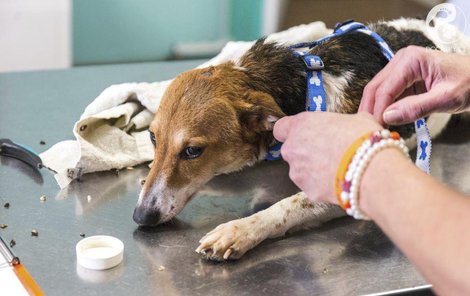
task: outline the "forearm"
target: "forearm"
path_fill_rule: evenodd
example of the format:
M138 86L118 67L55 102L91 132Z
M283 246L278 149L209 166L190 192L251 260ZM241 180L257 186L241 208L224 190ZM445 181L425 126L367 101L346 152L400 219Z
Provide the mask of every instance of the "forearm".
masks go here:
M397 151L393 149L388 149L375 156L365 173L361 185L360 207L377 223L416 266L429 282L433 284L437 292L448 294L470 294L470 283L467 278L470 273L470 199L442 185L416 168Z

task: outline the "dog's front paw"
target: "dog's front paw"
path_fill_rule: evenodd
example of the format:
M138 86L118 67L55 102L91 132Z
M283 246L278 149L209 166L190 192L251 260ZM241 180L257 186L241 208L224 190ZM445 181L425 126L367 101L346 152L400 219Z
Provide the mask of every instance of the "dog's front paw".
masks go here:
M197 253L201 254L207 259L215 261L220 261L238 259L255 246L265 239L266 235L257 230L257 220L254 216L231 221L220 225L206 235L200 240L200 244L196 251Z

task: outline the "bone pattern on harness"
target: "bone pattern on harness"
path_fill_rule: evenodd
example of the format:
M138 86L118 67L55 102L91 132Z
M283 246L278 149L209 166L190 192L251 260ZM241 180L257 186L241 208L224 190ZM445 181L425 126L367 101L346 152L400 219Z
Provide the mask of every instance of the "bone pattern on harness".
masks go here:
M304 52L296 51L296 49L309 48L319 45L336 36L342 35L349 32L356 31L369 35L378 43L384 56L390 61L394 56L393 52L381 36L367 28L366 26L360 23L352 21L347 22L337 25L333 33L315 41L296 44L289 47L295 55L302 58L307 68L307 97L306 110L315 112L319 111L326 112L327 108L327 100L323 85L322 71L324 64L320 57ZM430 134L424 118L420 118L415 123L415 128L417 140L417 155L415 163L420 169L429 174L430 172L430 161L432 146ZM282 143L277 143L270 147L267 155L266 160L276 160L282 158L280 151Z
M319 56L305 54L301 56L304 61L306 66L309 71L307 71L307 100L306 111L320 111L325 112L327 109L326 94L324 90L322 74L321 70L324 67L323 62Z
M417 146L417 155L415 163L420 169L429 174L430 172L430 161L431 157L432 145L428 128L426 124L425 119L418 119L415 123L415 128L418 145Z

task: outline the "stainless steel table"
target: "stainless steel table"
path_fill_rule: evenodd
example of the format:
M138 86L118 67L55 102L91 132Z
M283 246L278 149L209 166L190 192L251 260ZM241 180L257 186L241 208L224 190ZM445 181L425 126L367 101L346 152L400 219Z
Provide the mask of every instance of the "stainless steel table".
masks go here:
M42 177L35 175L32 169L17 160L1 157L0 176L0 223L9 224L0 233L5 240L15 239L17 244L13 249L47 295L318 295L350 295L381 292L427 285L402 254L373 223L344 218L329 222L318 228L290 235L284 238L264 242L238 261L215 264L201 259L194 251L203 235L220 223L245 215L251 211L254 203L251 199L257 189L262 188L279 196L295 191L295 187L288 181L286 166L283 162L265 163L240 173L216 178L196 197L172 223L151 229L139 229L131 218L140 188L140 179L145 177L148 169L144 164L134 170L90 174L61 192L50 174L44 171ZM132 81L153 81L166 79L197 65L199 61L84 67L70 70L5 74L0 74L0 138L7 137L41 151L58 141L71 138L73 124L87 104L109 84ZM433 168L440 179L470 194L470 137L468 121L460 119L453 121L450 129L435 144L433 152ZM91 271L76 265L75 245L81 239L80 232L87 235L106 234L120 238L126 244L123 264L107 271ZM37 228L39 237L31 236L31 228ZM46 202L39 201L42 194L48 197ZM11 203L8 209L2 207L5 202Z

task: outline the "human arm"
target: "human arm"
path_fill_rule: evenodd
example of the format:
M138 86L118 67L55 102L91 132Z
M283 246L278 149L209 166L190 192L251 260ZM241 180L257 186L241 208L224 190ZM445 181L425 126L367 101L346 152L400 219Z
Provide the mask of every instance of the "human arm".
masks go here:
M470 291L470 283L467 278L470 273L470 199L462 194L454 191L438 182L418 169L398 151L394 149L387 149L374 157L363 177L360 189L360 208L375 221L380 227L405 254L427 280L431 283L438 294L445 295L468 295Z
M412 122L433 112L447 112L456 113L470 110L470 56L447 53L415 46L410 46L397 52L395 56L368 84L365 88L359 109L360 112L370 112L381 124L398 125Z
M470 200L463 195L451 190L420 171L396 149L390 148L376 154L364 173L359 193L359 207L380 226L389 237L395 242L439 293L448 294L470 294L470 284L467 280L470 269L470 232L467 227L470 223ZM281 119L275 124L274 133L277 139L284 142L281 153L290 166L289 176L307 195L313 201L325 201L337 203L333 190L334 177L342 155L353 141L362 135L382 128L369 114L346 115L329 113L305 113Z

